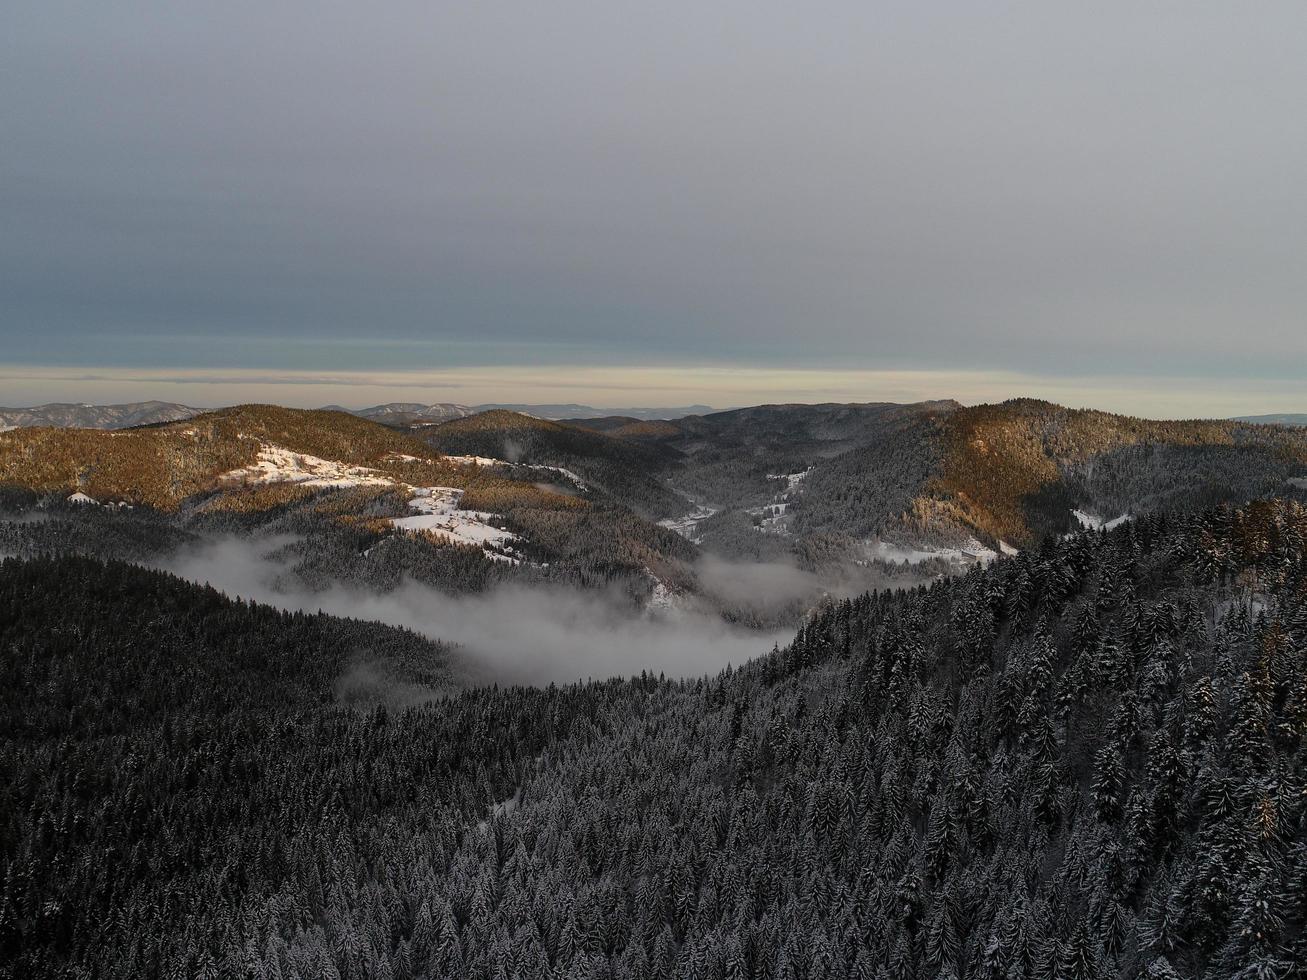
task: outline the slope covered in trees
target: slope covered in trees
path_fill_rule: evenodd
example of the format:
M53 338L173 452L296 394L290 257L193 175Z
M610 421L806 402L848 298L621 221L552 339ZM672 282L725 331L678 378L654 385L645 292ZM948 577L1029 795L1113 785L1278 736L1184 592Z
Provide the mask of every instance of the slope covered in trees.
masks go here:
M713 679L672 683L644 678L541 690L483 689L401 711L346 710L323 695L315 658L293 649L242 645L254 668L279 679L272 686L209 668L212 696L199 703L187 674L206 634L185 616L159 616L159 598L134 607L131 588L101 587L91 564L71 574L57 563L3 566L6 660L0 947L10 975L731 978L1292 976L1307 960L1307 656L1307 510L1281 500L1184 517L1148 516L1107 533L1083 533L932 586L826 605L787 646ZM87 629L111 610L85 595L108 595L130 623L172 637L178 669L157 661L160 691L140 698L131 645Z
M1019 399L996 405L981 405L951 414L944 426L943 470L928 488L942 506L984 535L1027 545L1047 534L1072 529L1071 508L1084 507L1108 516L1131 511L1202 509L1220 502L1239 502L1277 492L1307 468L1307 432L1221 420L1155 421L1089 410L1071 410L1042 401Z
M763 406L653 423L608 418L562 423L496 410L404 433L345 413L242 406L154 427L118 432L39 428L0 433L0 485L60 497L76 492L165 514L179 533L300 534L301 576L312 589L341 579L384 588L408 575L453 592L475 591L502 580L616 587L638 606L660 587L709 603L695 570L702 553L799 569L841 594L847 582L884 580L884 562L906 555L930 573L1077 528L1076 510L1101 520L1162 510L1180 513L1277 494L1302 497L1307 487L1307 430L1224 421L1157 422L1021 400L967 408L954 403ZM412 487L448 486L462 493L450 510L489 515L469 518L516 536L512 554L478 555L463 538L403 531L393 521L411 516ZM160 536L157 522L141 521L149 539L133 548L123 535L130 521L114 522L117 555L136 559ZM67 526L0 530L6 537L51 543ZM446 454L509 460L484 466L449 459Z
M679 454L672 449L628 439L614 438L602 432L503 410L494 410L433 426L426 426L413 430L414 434L445 454L492 457L514 463L561 467L579 474L589 486L599 490L642 515L656 519L679 515L688 503L658 477L676 463Z
M44 491L83 492L96 499L122 501L171 511L196 495L215 491L219 476L256 463L261 446L273 445L294 453L377 470L397 479L429 484L431 467L440 457L421 442L377 424L340 412L295 410L268 405L245 405L196 416L182 421L118 431L68 428L31 428L0 432L0 483Z
M1048 535L1077 529L1073 511L1079 509L1108 520L1127 513L1199 511L1220 503L1237 503L1290 490L1292 480L1307 477L1307 431L1224 420L1155 421L1089 410L1075 410L1028 398L966 408L950 401L909 405L772 405L685 418L652 426L629 425L618 418L575 422L627 441L660 446L679 455L664 477L702 504L717 507L720 517L695 528L706 549L746 554L753 550L727 529L762 525L760 513L779 502L776 475L805 473L787 500L784 519L766 530L778 532L793 546L815 539L842 544L846 553L857 556L860 542L881 539L908 545L959 545L973 538L996 550L1000 541L1027 548Z
M299 537L297 566L306 586L322 589L334 580L385 588L408 576L453 592L476 591L501 580L618 587L638 599L653 590L652 576L680 588L694 585L686 567L698 553L691 543L645 519L599 488L578 488L560 474L523 467L480 466L451 460L419 439L344 412L291 410L272 406L241 406L170 424L124 431L42 428L0 432L0 549L26 554L71 550L136 560L164 556L182 544L225 534L259 537L286 533ZM518 565L448 535L396 528L393 520L410 517L414 488L433 485L462 491L453 510L489 515L478 520L515 535ZM629 462L614 468L605 457L600 470L652 486L647 495L665 502L678 499ZM74 492L115 508L77 509L64 503ZM623 446L622 453L638 463L650 453L641 447ZM560 427L575 443L606 438ZM5 510L17 511L24 524L6 523Z

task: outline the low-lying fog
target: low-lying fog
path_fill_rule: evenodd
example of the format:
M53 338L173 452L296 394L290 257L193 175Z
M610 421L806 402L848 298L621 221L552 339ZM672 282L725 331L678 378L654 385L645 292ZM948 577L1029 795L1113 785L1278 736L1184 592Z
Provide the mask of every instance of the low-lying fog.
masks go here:
M642 670L678 677L712 674L729 664L737 665L791 639L794 631L759 632L733 627L711 614L674 610L651 616L634 616L600 592L507 586L477 596L453 597L412 581L383 595L341 585L324 592L287 592L276 584L287 567L266 556L284 541L250 541L232 538L194 548L157 566L192 581L209 584L225 593L283 608L377 621L410 629L432 638L459 644L485 679L511 683L546 683L637 674ZM775 568L740 586L756 594L790 592L795 581ZM721 580L725 569L714 569Z

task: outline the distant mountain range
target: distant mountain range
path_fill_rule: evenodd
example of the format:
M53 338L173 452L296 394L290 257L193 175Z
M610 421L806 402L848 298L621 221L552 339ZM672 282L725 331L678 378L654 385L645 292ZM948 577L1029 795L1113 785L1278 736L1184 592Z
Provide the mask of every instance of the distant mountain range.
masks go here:
M439 403L431 404L396 402L359 409L352 409L337 405L326 406L323 410L343 412L390 426L403 426L433 424L473 415L480 411L477 407L451 403Z
M452 403L425 404L397 402L356 409L335 405L325 406L324 410L344 412L387 425L404 427L435 424L494 410L507 410L545 419L592 419L617 416L641 420L676 419L715 412L709 405L670 407L600 409L580 404L495 404L467 405ZM76 403L55 403L23 408L0 408L0 430L45 426L66 428L119 429L184 420L210 410L160 400L112 405L95 405Z
M1152 512L1191 513L1218 504L1279 495L1307 499L1307 429L1231 421L1152 421L1020 399L994 405L964 406L952 401L899 404L765 405L662 421L622 416L558 421L501 409L454 417L469 406L389 405L357 413L244 405L113 433L69 426L21 427L0 434L0 511L102 504L98 529L41 521L0 530L0 551L46 553L100 543L104 556L147 556L196 534L297 535L295 575L314 590L336 581L396 584L410 577L461 595L509 581L614 589L635 604L704 603L736 622L772 625L806 609L762 603L731 569L741 563L761 566L814 589L857 591L900 577L950 573L1087 528L1109 527ZM159 405L93 416L120 426L168 411ZM86 418L70 410L47 418Z
M179 404L157 401L147 401L134 403L111 405L94 405L74 403L53 403L27 408L0 408L0 430L44 426L70 428L118 429L183 420L199 414L205 410Z
M440 452L567 468L636 511L659 519L709 550L734 558L819 562L832 552L853 553L871 541L869 558L918 559L926 553L987 552L1033 547L1045 537L1149 511L1187 512L1227 501L1238 502L1300 486L1307 475L1307 431L1227 421L1152 421L1019 399L995 405L965 407L954 401L896 404L766 405L655 422L620 416L552 423L500 410L411 431ZM693 502L678 514L669 513L678 497Z
M1234 421L1258 424L1274 424L1290 426L1307 426L1307 414L1291 414L1274 414L1240 417L1235 418Z
M551 404L500 404L496 403L473 405L446 403L425 404L400 402L384 404L361 409L351 409L336 405L328 406L328 410L343 411L391 426L410 426L436 424L489 411L504 410L549 420L606 418L617 416L642 420L672 420L694 415L708 414L717 410L707 405L695 405L676 407L657 407L600 409L587 405L573 403Z
M710 414L720 410L701 404L677 407L646 407L603 409L573 403L567 404L525 405L503 404L489 404L477 406L477 412L499 409L517 412L547 419L588 419L618 416L643 420L671 420L689 416Z

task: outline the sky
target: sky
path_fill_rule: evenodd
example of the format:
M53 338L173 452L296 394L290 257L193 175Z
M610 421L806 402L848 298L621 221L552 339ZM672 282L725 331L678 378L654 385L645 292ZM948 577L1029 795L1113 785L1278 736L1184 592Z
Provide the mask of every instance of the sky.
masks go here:
M8 0L0 51L0 404L158 398L208 406L248 400L356 406L386 401L585 402L598 407L951 397L970 402L1025 395L1140 414L1188 416L1307 410L1307 126L1302 125L1307 5L1269 1L1252 11L1228 3L776 2L499 2L228 0L222 4Z

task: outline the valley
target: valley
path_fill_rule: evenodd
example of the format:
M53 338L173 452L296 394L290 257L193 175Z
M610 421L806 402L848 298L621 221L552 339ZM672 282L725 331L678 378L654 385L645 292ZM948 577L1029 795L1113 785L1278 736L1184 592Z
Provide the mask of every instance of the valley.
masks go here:
M956 404L772 406L676 419L547 420L499 409L432 422L245 405L129 430L23 427L0 433L0 700L6 890L0 898L0 948L24 973L283 975L551 977L591 961L617 977L728 976L729 949L756 948L754 976L790 977L767 957L842 963L840 976L942 972L1010 976L1036 947L1062 966L1079 956L1125 976L1260 954L1242 924L1262 908L1267 861L1300 876L1302 803L1307 430L1217 422L1158 423L1023 401L971 408ZM516 951L497 940L530 904L539 936ZM1222 898L1160 918L1175 895L1216 884ZM815 940L794 941L811 906L840 892ZM1282 816L1254 835L1240 812L1250 805ZM1280 942L1302 944L1303 925L1284 911ZM1046 870L1035 876L1007 857L1016 845ZM213 848L240 877L214 877Z
M1307 4L554 3L16 2L0 23L0 615L0 980L1307 980L1307 250Z

